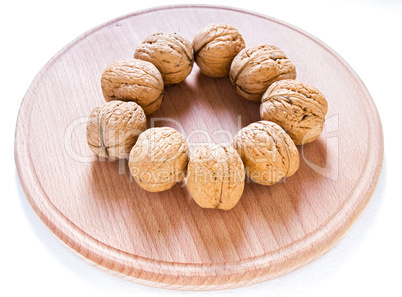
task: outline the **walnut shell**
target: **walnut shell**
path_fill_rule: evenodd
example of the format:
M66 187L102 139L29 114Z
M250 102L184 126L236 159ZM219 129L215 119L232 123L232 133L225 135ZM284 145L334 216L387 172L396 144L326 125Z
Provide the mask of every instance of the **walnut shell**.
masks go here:
M163 127L161 128L152 128L148 129L140 135L136 143L130 152L129 163L130 172L139 186L144 189L151 192L160 192L171 188L178 182L184 179L187 165L189 152L187 143L183 135L174 129L169 127Z
M280 126L275 123L267 121L260 121L251 124L241 129L236 135L234 139L233 146L238 152L246 167L246 173L250 179L257 183L264 185L271 185L276 183L287 177L293 175L297 170L299 166L299 154L297 148L290 137Z
M227 210L233 208L238 202L243 192L245 181L245 171L243 163L238 154L232 147L224 147L220 145L207 144L196 148L190 158L187 174L187 185L191 195L197 204L204 208L215 208Z
M232 61L237 54L245 47L245 43L241 35L237 29L227 24L219 23L213 23L206 26L196 33L192 43L194 51L195 61L203 74L212 77L222 77L228 75Z
M325 97L318 89L305 83L294 80L282 80L272 84L263 95L262 102L260 109L260 113L261 119L274 122L280 125L290 136L296 145L308 143L317 139L322 132L328 107Z
M116 100L104 104L93 109L89 117L86 130L87 140L90 149L97 155L101 157L113 159L123 159L128 158L131 149L135 143L139 134L143 132L146 128L146 117L144 112L140 106L134 102L125 102Z
M161 74L155 66L149 62L137 59L121 59L113 63L104 70L101 79L101 86L104 97L107 101L117 100L128 101L134 101L142 107L146 115L150 114L159 108L163 99L164 86Z
M171 85L179 83L185 79L191 72L194 61L193 53L190 41L183 37L175 33L174 34L161 32L160 33L156 33L149 36L137 47L134 54L134 58L144 60L154 64L161 74L165 85Z
M233 60L231 66L229 75L232 83L236 87L236 92L244 98L251 101L260 102L263 94L273 82L284 79L296 79L296 71L295 66L278 47L271 45L259 45L252 47L243 49Z

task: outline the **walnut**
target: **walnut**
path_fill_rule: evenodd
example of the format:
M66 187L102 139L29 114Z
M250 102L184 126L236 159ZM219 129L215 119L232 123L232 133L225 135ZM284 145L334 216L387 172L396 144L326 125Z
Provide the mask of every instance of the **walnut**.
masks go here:
M233 146L238 152L246 167L246 174L255 182L264 185L271 185L280 181L284 178L291 176L296 172L299 166L299 154L295 145L290 137L280 126L275 123L267 121L260 121L251 124L241 129L236 135L234 139Z
M160 192L171 188L178 182L184 179L187 165L189 152L187 143L183 135L174 129L169 127L164 127L160 128L150 128L141 134L131 151L129 159L129 167L132 175L139 186L144 189L151 192Z
M231 66L229 75L232 83L236 87L236 92L244 98L251 101L260 102L263 94L273 82L284 79L296 79L296 73L295 66L278 47L271 45L259 45L252 47L243 49L233 60Z
M179 83L185 79L190 73L193 67L194 59L191 44L186 38L174 33L175 34L160 32L162 33L156 33L149 36L137 47L134 54L134 58L144 60L154 64L161 74L165 85L171 85Z
M305 83L294 80L282 80L272 84L263 95L262 102L260 109L260 113L261 119L274 122L280 125L290 136L296 145L304 144L312 141L318 138L322 131L328 107L327 102L323 94L316 88Z
M144 112L140 106L134 102L125 102L116 100L104 104L93 109L89 117L86 131L88 144L91 150L97 155L101 157L113 159L123 159L128 158L131 149L135 143L139 134L146 129L146 117Z
M232 147L224 147L220 145L207 144L196 148L191 156L188 167L187 180L187 185L191 195L197 204L204 208L215 208L227 210L233 208L239 200L243 192L245 181L245 171L243 163L238 154Z
M155 66L149 62L137 59L121 59L113 63L104 70L101 79L101 83L102 91L106 101L116 100L133 101L140 105L143 109L146 115L150 114L159 108L163 99L164 86L161 74Z
M212 77L222 77L228 75L231 63L233 59L245 46L243 38L237 29L227 24L219 23L211 23L197 32L193 40L192 44L194 51L195 61L203 74Z

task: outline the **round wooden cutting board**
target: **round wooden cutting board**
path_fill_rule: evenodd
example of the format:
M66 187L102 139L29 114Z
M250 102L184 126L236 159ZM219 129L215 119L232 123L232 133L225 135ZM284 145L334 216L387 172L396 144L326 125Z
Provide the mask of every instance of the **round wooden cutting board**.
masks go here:
M347 63L319 40L292 26L266 16L229 8L202 6L174 6L156 8L127 15L93 29L68 45L49 61L32 83L21 106L16 129L15 156L21 184L32 207L50 230L68 246L93 264L112 273L142 284L172 289L193 290L212 290L238 287L268 280L283 275L303 266L324 254L337 243L366 206L375 188L381 169L383 154L383 140L381 124L376 108L366 88ZM262 186L247 180L244 193L238 205L228 211L200 208L192 199L184 182L163 193L149 193L139 188L130 176L126 161L114 162L97 159L87 146L85 131L87 117L93 108L105 102L100 89L100 77L104 69L116 59L132 57L137 45L150 34L160 31L175 32L191 40L198 30L211 22L223 22L235 26L242 34L247 46L267 43L279 46L296 65L298 80L314 85L326 95L329 108L323 133L315 142L299 147L301 165L295 175L273 186ZM238 97L228 78L212 79L201 74L196 64L192 72L183 83L165 88L165 98L160 109L148 118L148 126L172 126L185 135L192 150L202 142L230 143L239 129L259 119L259 105Z

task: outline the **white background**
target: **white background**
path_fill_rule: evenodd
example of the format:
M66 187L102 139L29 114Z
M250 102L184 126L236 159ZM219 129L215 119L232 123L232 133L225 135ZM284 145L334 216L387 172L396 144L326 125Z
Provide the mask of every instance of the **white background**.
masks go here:
M0 256L0 295L13 296L113 296L227 296L234 294L247 296L362 296L378 294L382 296L402 296L401 276L402 256L402 212L401 175L399 169L402 165L400 136L402 101L402 1L394 0L314 1L310 0L296 1L218 1L191 2L177 1L111 1L47 1L2 1L0 5L0 61L1 103L0 107L1 135L1 159ZM221 5L240 8L268 15L294 25L316 36L340 54L354 69L366 85L375 102L381 117L384 131L385 151L383 168L377 188L367 208L344 238L328 253L316 261L297 271L272 281L235 290L207 292L181 292L158 289L132 283L110 275L86 263L63 246L45 227L30 207L19 184L14 158L14 137L17 114L23 97L32 80L48 60L65 45L86 31L113 18L135 11L157 6L178 3L195 3Z

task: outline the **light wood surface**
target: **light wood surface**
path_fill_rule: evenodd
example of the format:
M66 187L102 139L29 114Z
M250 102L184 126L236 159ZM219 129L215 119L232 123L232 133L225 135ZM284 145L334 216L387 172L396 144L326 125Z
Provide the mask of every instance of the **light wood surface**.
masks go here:
M364 209L374 190L381 169L383 154L383 139L380 119L367 89L347 63L319 40L292 26L262 15L228 8L201 6L170 6L133 13L97 27L68 45L52 58L34 80L22 103L16 128L15 157L21 184L32 207L48 228L69 247L91 263L114 274L142 284L180 290L209 290L233 288L273 279L303 266L321 256L337 243ZM175 185L171 190L159 193L149 193L140 189L130 177L126 162L97 161L86 144L85 131L86 118L94 107L104 102L100 87L100 76L105 67L115 60L133 56L135 47L149 34L159 31L177 32L189 39L202 27L211 22L226 22L238 28L248 46L264 43L278 45L296 65L298 79L317 87L326 95L329 107L323 134L313 143L300 147L301 165L297 173L286 181L267 187L247 181L244 193L238 205L229 211L202 209L192 200L184 183ZM227 78L215 79L204 77L196 66L184 83L166 88L164 101L160 109L149 118L149 126L153 123L157 126L169 125L184 133L189 140L191 150L201 141L228 142L240 128L259 119L259 105L240 98Z

